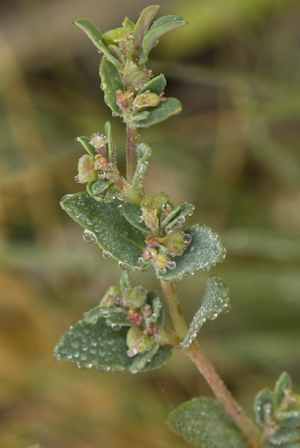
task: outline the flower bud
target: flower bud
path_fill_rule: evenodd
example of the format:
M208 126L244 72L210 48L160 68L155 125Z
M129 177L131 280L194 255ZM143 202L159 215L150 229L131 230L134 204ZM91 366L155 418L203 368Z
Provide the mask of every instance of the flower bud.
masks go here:
M168 254L173 257L182 255L184 251L186 246L184 240L185 233L183 231L179 230L172 230L174 231L169 232L164 239L164 243L165 245L168 250Z
M128 113L131 108L132 104L132 98L134 94L132 90L127 90L124 92L121 90L117 90L116 95L116 102L119 107L122 111L126 113L127 111Z
M97 179L97 173L94 169L94 165L93 160L91 156L87 154L85 154L79 159L78 166L78 170L77 181L80 183L84 183L91 182Z
M127 335L127 344L129 348L127 352L128 356L133 356L138 353L143 353L149 348L153 345L153 339L147 334L145 334L143 330L136 326L133 326L128 330Z
M137 309L141 309L146 303L147 295L147 291L140 285L133 288L128 288L124 291L123 295L124 305L129 308Z

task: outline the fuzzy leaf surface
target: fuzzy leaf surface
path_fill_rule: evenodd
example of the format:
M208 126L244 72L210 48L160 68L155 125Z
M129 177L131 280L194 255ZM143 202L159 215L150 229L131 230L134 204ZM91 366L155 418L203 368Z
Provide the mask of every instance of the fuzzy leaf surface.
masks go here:
M124 325L120 330L115 331L107 324L105 319L101 317L97 320L95 324L89 324L84 320L80 321L71 327L69 331L61 338L54 350L53 354L56 359L71 362L83 364L87 367L95 366L100 369L106 370L110 369L117 371L128 370L145 371L159 368L167 362L171 355L171 350L167 347L162 346L154 353L142 354L148 357L144 365L141 365L139 357L136 361L135 358L141 356L129 357L127 354L128 347L126 341L126 337L128 329ZM134 369L130 368L134 364Z
M195 398L181 405L170 414L168 423L172 430L186 441L202 448L249 448L249 447L239 430L229 416L218 402L214 399L202 397L203 398Z
M174 15L168 15L162 17L155 21L151 27L143 40L142 46L143 48L139 61L140 64L146 61L149 53L153 47L157 45L157 40L163 35L169 31L186 25L187 21L182 18L182 17Z
M166 280L175 280L184 276L185 273L189 273L198 270L208 270L223 259L226 253L226 251L218 236L209 228L205 226L199 226L198 224L184 230L186 233L190 234L192 238L192 242L181 256L172 258L176 263L175 269L171 270L167 269L165 274L157 277Z
M160 74L160 75L152 79L141 88L137 94L138 95L148 90L158 95L165 89L167 82L165 76L162 74Z
M105 57L118 67L121 68L121 65L119 61L112 55L104 42L102 35L102 34L90 21L86 19L81 18L74 21L74 24L84 31L94 44L105 56Z
M104 92L106 104L109 106L113 113L119 116L122 116L122 112L116 103L116 94L117 90L124 90L121 77L117 69L113 63L106 59L102 59L100 65L100 70L101 84Z
M215 319L220 313L226 313L231 310L229 291L220 278L214 276L207 279L204 293L201 299L199 310L196 313L189 327L188 331L181 344L180 344L182 348L187 348L196 337L201 327L207 319Z
M140 268L138 261L145 247L144 237L143 233L131 225L122 214L119 213L118 208L123 202L116 200L109 202L99 202L90 197L86 192L71 195L67 195L62 199L61 204L62 208L80 225L94 234L98 244L104 251L108 252L117 260L132 267Z
M140 120L135 120L132 126L139 127L144 127L146 128L163 121L173 115L181 112L182 106L179 100L175 98L168 98L166 101L162 101L158 106L150 110L150 114L146 119Z

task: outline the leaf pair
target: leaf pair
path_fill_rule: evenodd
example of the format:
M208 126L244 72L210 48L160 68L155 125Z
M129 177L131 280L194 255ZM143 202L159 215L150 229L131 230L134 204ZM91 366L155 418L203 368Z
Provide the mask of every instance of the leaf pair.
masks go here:
M66 195L61 202L62 208L77 222L88 231L94 234L95 240L102 249L121 263L137 269L141 269L139 261L146 246L145 241L145 235L146 229L144 223L139 222L140 210L138 205L130 203L123 203L117 199L110 202L97 202L86 193L78 193L73 195ZM214 266L216 262L221 261L225 255L225 249L218 236L205 226L196 225L186 229L186 233L191 235L192 241L181 257L174 257L176 264L175 268L158 277L166 280L175 280L197 270L207 270Z

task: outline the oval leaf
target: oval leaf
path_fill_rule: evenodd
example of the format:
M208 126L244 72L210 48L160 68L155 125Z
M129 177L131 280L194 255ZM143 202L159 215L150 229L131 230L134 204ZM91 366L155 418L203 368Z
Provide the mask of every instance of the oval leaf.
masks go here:
M105 319L99 318L95 324L89 324L83 320L70 327L70 329L60 340L54 350L54 357L59 360L81 363L102 368L110 368L124 370L130 367L132 360L126 353L128 349L126 339L127 330L124 326L118 331L114 331L111 327L107 325Z
M151 110L149 115L146 119L140 120L135 120L132 126L139 127L149 127L155 124L163 121L173 115L181 112L182 106L179 100L175 98L169 98L165 101L162 101L159 105Z
M225 258L226 251L218 236L209 228L204 226L199 226L198 224L186 229L185 228L185 233L190 234L192 238L192 242L186 249L182 256L172 258L176 263L175 269L171 270L168 269L165 274L157 277L166 280L175 280L183 277L185 273L190 273L196 270L208 270L216 265L214 264L221 261Z
M54 350L53 355L56 360L62 360L77 363L79 367L88 368L94 366L101 370L110 370L115 371L130 370L136 373L159 368L167 362L171 355L171 350L167 347L152 347L145 353L130 358L127 354L128 347L126 341L126 337L128 329L125 326L119 327L118 331L113 330L114 325L108 326L105 319L100 316L94 324L90 324L83 320L71 326L69 331L61 338Z
M101 86L103 89L105 97L105 103L109 106L113 113L119 116L122 116L122 112L116 103L116 94L117 90L124 90L121 77L117 69L113 63L106 59L102 59L100 66Z
M122 205L122 208L123 214L127 221L132 225L143 232L148 232L149 230L148 228L143 221L141 223L140 220L141 214L141 210L139 205L134 203L127 202Z
M117 260L132 267L141 268L137 260L140 258L145 247L144 237L143 233L131 225L119 211L118 207L122 205L121 201L115 200L111 202L97 202L84 192L66 196L62 199L61 204L62 208L77 222L83 227L94 234L98 244L104 251L108 252Z
M203 398L195 398L183 404L171 412L168 423L172 430L188 442L206 448L249 448L249 447L239 430L229 416L218 402L214 399L202 397Z
M282 446L286 447L286 443L299 442L300 440L300 431L296 429L280 429L275 435L270 438L270 441L272 445L278 446Z
M81 18L74 21L74 24L84 31L94 44L106 57L109 60L115 65L121 69L121 65L119 61L112 55L107 47L104 42L103 37L102 39L102 34L89 20Z
M152 79L147 83L138 91L137 95L138 95L148 90L158 95L165 89L167 82L165 76L162 74L160 74L160 75Z
M153 47L157 44L157 40L163 35L169 31L187 25L187 21L182 18L182 17L174 15L167 15L169 16L164 16L155 21L151 27L143 40L142 46L143 48L139 61L140 64L146 62L149 53Z
M184 349L188 348L197 335L201 327L208 318L213 320L220 314L229 312L231 309L229 291L220 278L216 277L209 277L206 282L205 290L200 303L200 307L189 326L189 329L180 346Z

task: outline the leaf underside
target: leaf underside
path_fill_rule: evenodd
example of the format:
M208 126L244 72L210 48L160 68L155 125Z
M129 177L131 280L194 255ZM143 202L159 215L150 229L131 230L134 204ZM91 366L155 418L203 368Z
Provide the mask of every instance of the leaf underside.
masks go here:
M200 398L195 398L181 405L170 414L168 423L172 430L187 441L203 448L249 448L249 447L239 430L220 404L214 399L202 397Z
M175 280L183 277L185 273L189 273L198 270L208 270L224 258L226 251L218 236L209 228L204 226L195 225L186 229L184 231L192 236L192 243L187 247L182 256L172 258L176 263L175 269L171 270L167 269L165 274L157 277L166 280Z
M137 260L140 258L145 247L144 237L143 233L131 225L117 208L123 204L118 199L111 202L97 202L85 192L72 195L68 195L62 199L61 204L62 208L78 223L86 229L94 233L98 244L104 251L108 252L117 260L132 267L141 268Z

